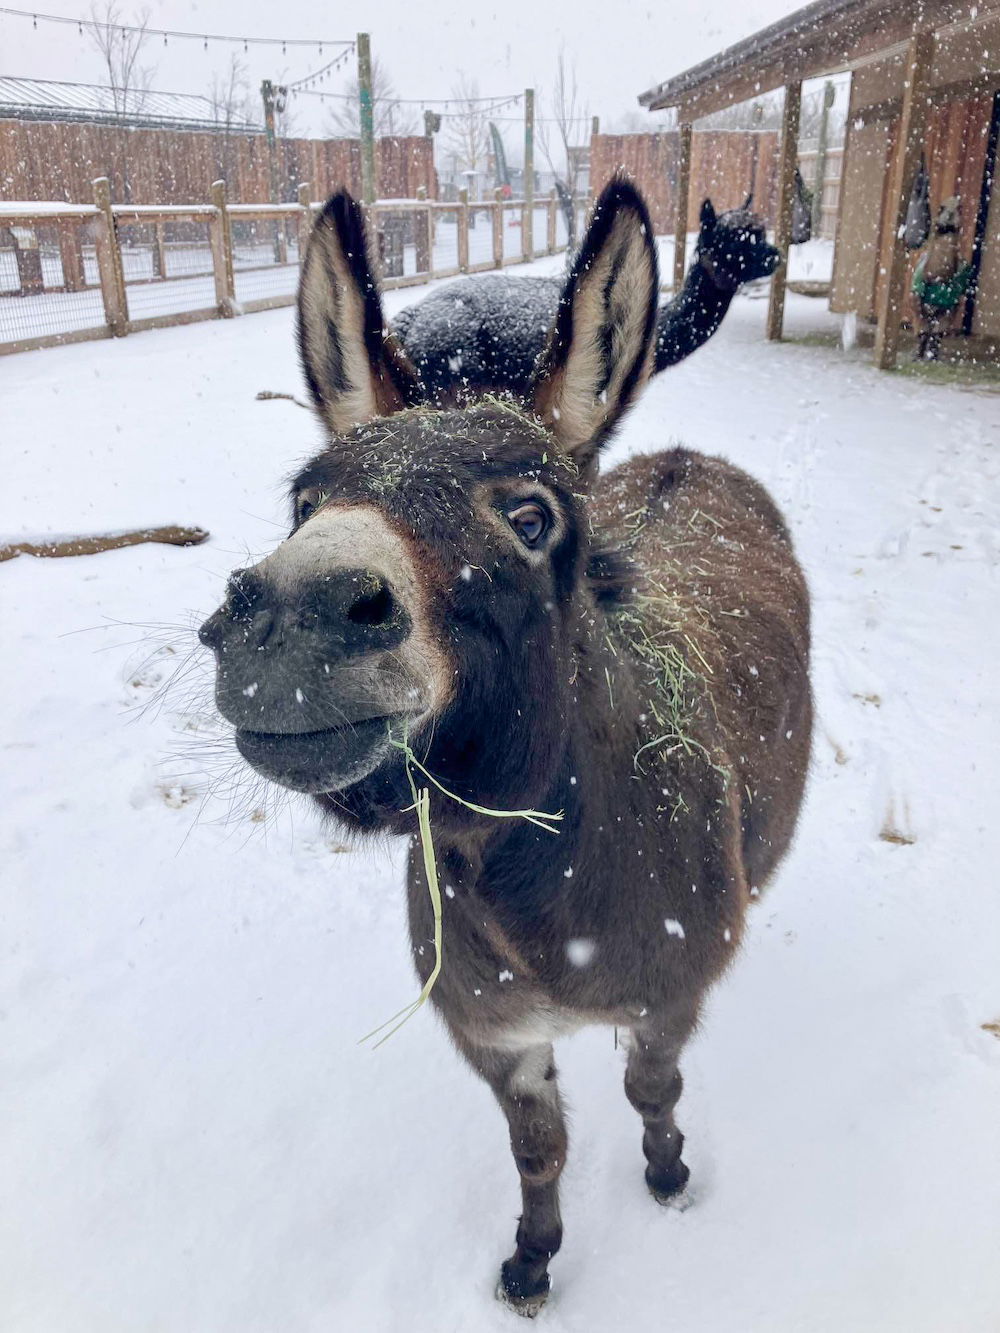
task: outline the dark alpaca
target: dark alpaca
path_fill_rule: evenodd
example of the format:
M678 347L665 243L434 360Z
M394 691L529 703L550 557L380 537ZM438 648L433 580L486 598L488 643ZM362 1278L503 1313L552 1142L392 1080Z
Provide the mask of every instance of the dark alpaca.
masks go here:
M548 1263L562 1243L558 1185L568 1145L551 1041L584 1024L616 1025L632 1034L624 1090L643 1120L647 1186L660 1203L677 1196L689 1179L673 1109L682 1089L677 1057L696 1024L705 992L734 958L750 897L771 875L793 835L810 747L808 595L784 523L764 489L732 465L679 449L637 458L599 477L596 458L641 387L651 361L659 280L648 213L632 186L615 180L600 197L540 361L530 409L493 397L457 410L421 405L418 379L385 328L359 208L343 193L326 204L307 247L299 299L299 339L307 380L330 442L292 482L292 534L258 566L233 573L225 603L200 630L217 657L217 701L245 758L268 779L313 795L330 817L358 830L411 835L407 892L414 963L422 981L430 975L433 922L404 755L392 742L404 733L425 768L461 799L497 809L565 813L556 835L522 819L495 819L433 791L433 834L443 887L443 968L431 996L458 1050L492 1088L507 1118L524 1200L514 1255L502 1265L499 1294L522 1313L535 1313L549 1291Z
M475 280L450 283L423 301L400 312L393 326L433 402L442 405L471 400L483 392L509 392L520 398L529 396L536 362L554 318L564 279L489 275ZM656 328L654 374L679 362L703 345L718 330L740 285L772 274L780 259L779 252L767 242L763 221L750 212L751 196L741 208L717 215L709 199L702 204L696 253L680 292L660 309Z

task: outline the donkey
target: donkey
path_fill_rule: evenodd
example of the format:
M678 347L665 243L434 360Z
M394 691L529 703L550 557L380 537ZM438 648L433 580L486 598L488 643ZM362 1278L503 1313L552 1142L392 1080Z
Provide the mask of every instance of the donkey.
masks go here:
M243 756L265 778L312 796L331 817L361 832L409 834L408 908L415 969L426 984L435 927L410 784L411 756L458 801L434 791L433 835L442 886L442 969L430 996L460 1053L490 1085L506 1117L524 1201L514 1253L502 1266L497 1293L519 1313L535 1314L550 1291L549 1262L561 1246L558 1184L568 1145L552 1040L588 1023L631 1030L624 1091L644 1122L645 1180L656 1201L674 1200L689 1180L673 1110L683 1087L677 1065L707 990L735 955L751 895L769 878L791 839L806 776L811 722L807 591L784 522L765 490L731 464L677 448L632 460L599 477L596 460L649 373L659 283L648 210L632 185L618 178L603 191L567 281L528 404L486 397L463 408L435 409L386 326L360 209L344 192L333 196L320 214L305 254L298 303L298 337L306 379L329 443L291 482L292 533L261 563L232 574L225 602L199 631L216 656L216 700ZM557 826L489 814L527 808L562 817Z
M555 316L564 281L557 278L489 275L473 281L461 280L448 284L424 300L403 310L394 320L394 331L437 405L455 404L487 391L506 392L530 399L535 366ZM680 291L659 310L654 348L654 374L676 364L707 342L720 327L738 289L746 283L771 275L780 262L780 252L767 242L763 220L751 212L752 193L740 207L718 215L709 198L701 206L696 254Z

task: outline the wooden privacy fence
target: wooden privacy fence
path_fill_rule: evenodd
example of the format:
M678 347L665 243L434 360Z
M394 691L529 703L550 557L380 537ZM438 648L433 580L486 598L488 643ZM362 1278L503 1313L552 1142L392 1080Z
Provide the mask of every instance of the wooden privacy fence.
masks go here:
M312 202L310 185L299 184L296 204L228 204L224 184L216 181L206 204L113 204L107 178L93 181L93 204L0 203L0 354L28 350L284 306L294 303L299 263L318 203ZM392 289L455 275L496 269L567 249L567 225L554 193L545 201L502 200L499 190L491 200L471 203L463 190L457 203L442 203L424 197L381 200L368 207L369 224L376 238L383 286ZM578 217L585 204L577 200Z
M697 231L699 210L704 199L710 197L719 212L739 206L752 188L754 209L772 229L777 220L777 166L778 134L772 131L694 130L691 137L691 160L686 231ZM680 135L675 130L656 134L593 135L591 139L590 172L591 190L596 194L618 169L625 168L646 197L657 234L674 234L680 170ZM843 148L833 146L827 150L824 174L821 235L833 240L839 207ZM804 180L811 186L815 175L817 151L801 146L798 157Z
M322 197L343 183L358 197L361 193L361 143L355 139L276 139L273 151L274 178L278 189L277 199L272 198L272 155L263 134L125 128L121 126L1 120L0 125L0 198L22 201L75 200L89 197L93 178L107 176L113 199L120 203L155 205L181 204L206 197L213 181L224 179L229 199L240 203L295 202L297 183L307 179ZM422 186L432 198L437 194L432 141L424 136L386 136L375 141L376 192L379 198L413 198Z

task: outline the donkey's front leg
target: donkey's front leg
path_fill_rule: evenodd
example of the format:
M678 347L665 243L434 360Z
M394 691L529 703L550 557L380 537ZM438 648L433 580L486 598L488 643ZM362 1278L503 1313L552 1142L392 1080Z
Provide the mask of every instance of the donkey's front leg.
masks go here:
M523 1210L517 1231L515 1253L502 1265L497 1295L518 1312L530 1317L537 1314L551 1290L547 1264L561 1246L562 1228L558 1197L558 1181L566 1158L567 1134L551 1044L540 1044L512 1051L489 1048L464 1048L468 1059L491 1086L508 1120L512 1153L521 1178Z
M696 1009L652 1015L633 1028L625 1078L625 1089L628 1099L641 1116L644 1124L643 1150L647 1160L645 1176L647 1184L656 1201L665 1204L684 1191L690 1172L681 1157L684 1139L674 1120L674 1108L684 1087L678 1064L680 1052L696 1023Z

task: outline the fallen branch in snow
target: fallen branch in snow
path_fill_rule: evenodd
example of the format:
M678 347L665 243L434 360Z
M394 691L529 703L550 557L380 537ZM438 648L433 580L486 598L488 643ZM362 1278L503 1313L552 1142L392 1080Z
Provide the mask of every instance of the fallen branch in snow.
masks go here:
M207 540L210 534L201 528L172 525L116 533L60 539L11 543L0 546L0 563L24 555L43 557L63 557L93 554L113 549L146 543L156 543L184 546L198 545Z
M257 401L280 400L288 400L307 410L311 410L309 404L288 393L265 390L261 390L255 396Z

